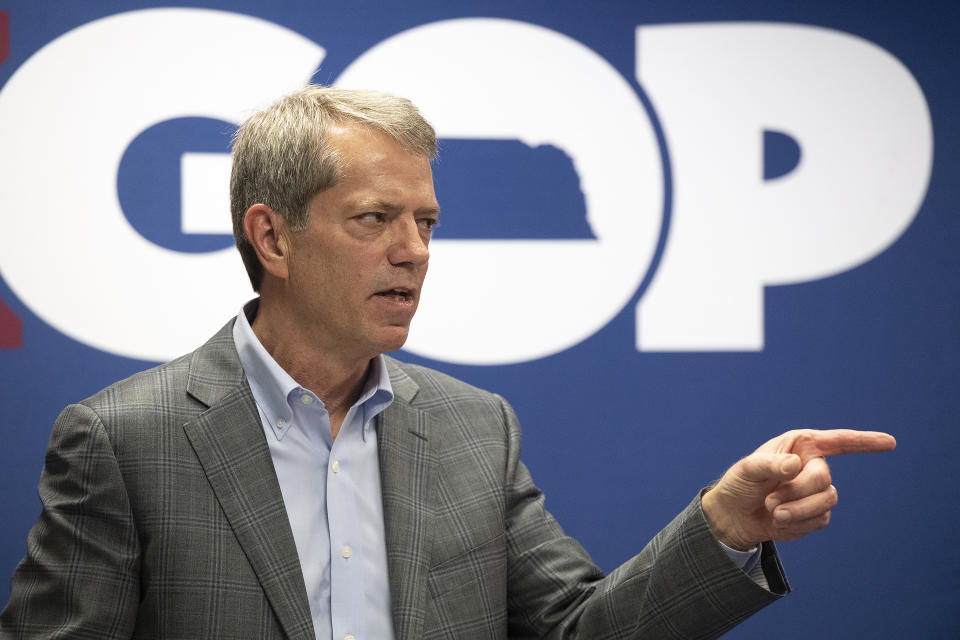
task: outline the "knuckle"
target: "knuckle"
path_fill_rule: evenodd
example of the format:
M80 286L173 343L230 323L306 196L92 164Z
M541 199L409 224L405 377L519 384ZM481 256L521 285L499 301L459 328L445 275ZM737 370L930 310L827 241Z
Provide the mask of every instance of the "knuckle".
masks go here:
M824 467L818 471L813 477L812 483L817 492L822 492L828 490L833 482L828 468Z
M835 488L831 484L828 494L827 501L829 508L835 507L838 503L838 494Z

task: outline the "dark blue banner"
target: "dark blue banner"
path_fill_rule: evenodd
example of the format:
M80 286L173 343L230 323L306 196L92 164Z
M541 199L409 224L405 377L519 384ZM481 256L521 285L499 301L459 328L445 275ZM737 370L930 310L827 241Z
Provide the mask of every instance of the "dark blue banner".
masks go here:
M127 375L196 348L253 297L230 234L227 185L231 134L246 114L307 82L387 90L413 99L438 130L441 150L434 169L443 218L431 245L431 266L421 306L401 359L426 364L506 396L524 425L524 458L555 516L606 571L626 560L731 463L786 429L844 427L889 431L900 443L892 454L840 457L831 463L841 500L828 529L779 547L794 593L729 633L732 638L956 638L960 633L960 512L954 480L960 410L960 180L960 40L958 3L796 2L368 2L103 2L17 1L0 5L0 413L5 428L0 455L4 518L0 519L0 604L40 508L36 487L51 426L60 409Z

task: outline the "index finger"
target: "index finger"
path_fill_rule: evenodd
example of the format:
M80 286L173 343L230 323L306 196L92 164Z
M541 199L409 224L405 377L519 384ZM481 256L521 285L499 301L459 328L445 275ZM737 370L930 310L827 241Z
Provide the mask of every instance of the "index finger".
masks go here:
M848 429L816 430L809 429L797 432L795 437L786 439L781 445L778 452L799 454L803 460L818 456L828 456L852 453L865 453L889 451L896 447L896 439L891 435L883 432L863 431Z

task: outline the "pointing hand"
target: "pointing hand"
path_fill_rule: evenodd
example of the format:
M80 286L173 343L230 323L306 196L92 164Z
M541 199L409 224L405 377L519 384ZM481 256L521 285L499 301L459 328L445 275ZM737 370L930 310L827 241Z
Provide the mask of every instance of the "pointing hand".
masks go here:
M702 498L703 510L711 529L718 540L735 549L747 550L766 540L793 540L829 524L831 510L837 503L838 493L831 483L830 470L823 456L862 452L880 452L895 449L896 441L890 434L846 429L826 430L801 429L790 431L767 442L753 453L734 464Z

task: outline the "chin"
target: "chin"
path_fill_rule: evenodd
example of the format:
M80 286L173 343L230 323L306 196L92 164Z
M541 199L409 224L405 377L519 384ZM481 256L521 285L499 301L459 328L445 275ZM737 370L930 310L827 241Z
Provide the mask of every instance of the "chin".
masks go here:
M378 347L379 353L385 353L401 349L406 342L409 331L409 327L390 327L382 333L381 338L378 342Z

